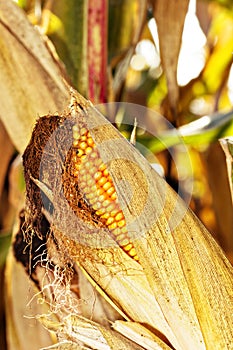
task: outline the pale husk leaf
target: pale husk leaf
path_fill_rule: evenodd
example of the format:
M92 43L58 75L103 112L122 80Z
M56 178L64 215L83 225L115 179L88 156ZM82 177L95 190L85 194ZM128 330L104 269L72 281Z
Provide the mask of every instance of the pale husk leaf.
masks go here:
M61 70L39 33L28 21L24 12L15 4L11 0L0 1L0 28L1 34L0 49L1 53L0 58L0 85L1 95L0 116L14 145L19 152L23 152L30 138L31 132L36 120L39 115L46 114L51 111L56 112L64 108L68 100L68 89L62 78Z
M118 320L113 323L112 327L117 331L132 340L136 343L141 345L144 348L148 350L167 350L172 349L167 345L157 336L142 325L138 323L134 322L124 321Z
M62 345L62 342L69 340L70 342L71 349L81 349L87 346L88 349L105 350L117 350L121 349L130 350L142 350L143 348L115 331L100 325L82 317L75 315L71 315L64 317L63 322L52 322L46 318L42 316L40 320L47 329L55 331L60 339L60 343L56 346Z
M51 345L55 339L40 323L39 321L34 318L35 314L49 312L45 305L40 305L34 297L38 291L36 289L34 285L30 280L22 265L16 261L11 251L10 252L7 258L5 274L5 297L6 301L5 305L6 315L6 327L7 349L12 350L28 350L29 348L32 350L38 350L39 348Z

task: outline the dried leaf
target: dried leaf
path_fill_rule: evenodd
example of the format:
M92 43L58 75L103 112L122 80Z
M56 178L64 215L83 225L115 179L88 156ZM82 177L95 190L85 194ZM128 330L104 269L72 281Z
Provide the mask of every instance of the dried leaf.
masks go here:
M56 111L64 108L68 97L68 91L61 75L61 71L51 55L45 43L38 32L28 21L24 12L15 4L11 0L0 1L0 28L1 34L0 49L1 53L0 58L0 80L1 98L0 115L3 122L11 139L18 151L23 152L30 138L31 130L35 122L38 115Z
M52 322L46 318L42 316L40 320L47 329L57 332L59 338L63 339L58 345L61 346L66 344L68 349L82 349L82 346L87 346L88 349L105 350L117 350L121 349L130 350L143 350L143 348L124 337L118 333L114 331L99 325L89 320L79 316L72 314L65 317L62 322ZM70 339L69 342L63 340L65 338ZM71 334L70 329L73 329Z
M232 203L226 164L224 154L218 142L217 142L210 145L204 154L202 152L202 156L206 166L208 181L211 190L213 207L219 230L217 231L218 236L216 237L221 246L226 253L228 257L232 258L233 248L233 216Z
M17 262L16 261L11 251L7 259L5 278L6 322L7 349L12 350L28 350L29 347L32 350L37 350L41 347L47 346L53 343L51 336L48 331L43 328L39 321L34 318L37 313L49 312L48 311L45 306L37 303L37 299L34 299L34 303L29 301L38 293L34 285L29 279L22 265ZM30 329L30 331L26 330Z
M120 314L108 303L106 301L100 294L96 292L96 290L93 285L87 279L80 269L78 271L79 288L80 294L80 298L82 302L80 306L81 308L81 315L106 327L109 327L109 321L115 322L114 321L121 318Z
M23 171L22 158L19 154L14 160L11 165L9 172L9 201L14 208L18 211L20 207L21 208L22 208L24 204L25 186L23 174Z
M82 95L87 96L88 92L88 63L87 59L88 41L87 29L88 27L88 1L84 0L72 0L66 1L58 0L53 2L52 11L58 17L62 24L60 29L53 33L52 32L51 39L55 46L58 53L65 65L70 78L74 86Z
M146 21L147 4L147 0L129 0L117 2L114 0L109 1L109 22L110 24L108 30L108 46L109 60L111 63L111 67L116 70L113 81L113 92L116 100L118 100L121 89L125 81L127 72L130 64L130 61L134 52L136 44L137 44Z
M180 0L176 1L162 0L158 0L154 2L154 13L156 21L158 28L159 42L162 62L164 70L166 75L168 88L168 94L171 108L175 114L176 112L177 104L179 96L179 90L177 82L177 70L178 58L180 50L182 36L185 17L188 9L189 0Z
M134 322L128 322L120 321L118 320L113 323L112 327L117 331L122 334L136 343L141 345L144 348L150 350L167 350L171 349L170 347L161 341L162 340L142 325L138 323Z
M232 200L233 202L233 145L232 147L233 141L233 137L228 137L230 138L222 139L221 138L220 143L224 151L226 158L227 167L229 182L229 184L231 192Z

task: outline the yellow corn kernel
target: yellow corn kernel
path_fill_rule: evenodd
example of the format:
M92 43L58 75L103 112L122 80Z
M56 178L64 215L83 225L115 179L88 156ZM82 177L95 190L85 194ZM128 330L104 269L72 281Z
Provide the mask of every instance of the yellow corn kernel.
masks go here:
M100 202L105 202L103 201L107 198L105 198L105 194L101 194L103 195L100 195L98 199L99 199Z
M86 197L89 201L96 198L96 194L92 192L93 193L90 193L86 194Z
M115 217L116 222L117 221L121 221L120 220L124 219L124 216L121 210Z
M114 217L119 211L119 209L114 209L116 210L112 210L110 214L112 214L110 215Z
M102 205L100 202L98 202L91 207L96 211L100 209Z
M114 210L116 207L116 203L110 201L110 204L106 207L106 211L109 212L112 217L114 215L111 215L111 214Z
M87 142L88 145L92 147L94 146L94 142L92 138L90 137L88 137Z
M93 167L92 163L90 161L86 161L85 163L85 167L86 171L90 172L89 171L89 169Z
M118 221L117 224L118 227L122 227L126 225L125 219Z
M102 161L100 160L102 159L97 158L98 155L93 154L94 162L93 166L99 167L100 166ZM92 157L92 154L91 155ZM90 155L89 156L90 158Z
M112 233L116 236L121 234L122 232L121 233L121 228L117 227L116 229L112 230Z
M114 187L112 186L106 191L109 196L111 196L115 191ZM104 187L104 186L103 185L103 187Z
M112 201L113 200L116 200L117 198L116 192L114 192L111 196Z
M130 243L128 238L118 239L118 237L116 237L116 241L118 242L121 247L123 247L128 244Z
M79 185L80 189L84 189L86 186L86 182L84 181L80 182L79 181Z
M87 143L84 141L83 141L79 143L79 147L81 150L85 150L87 147Z
M104 177L101 177L98 181L99 186L103 186L107 181L108 180Z
M130 249L129 254L131 256L135 256L136 255L136 251L135 248L131 248L133 249Z
M96 215L99 216L103 215L105 212L105 208L100 208L97 212L96 210Z
M94 181L94 174L95 174L97 169L93 166L94 167L92 167L88 170L89 172L92 176L92 177Z
M95 192L96 194L96 185L94 183L93 185L90 189L89 192Z
M125 246L122 248L127 252L129 252L133 247L132 243L130 243Z
M82 135L86 135L88 131L87 130L87 129L83 127L82 129L81 127L80 134Z
M106 222L107 227L108 226L114 222L116 220L112 217L109 217Z
M110 206L110 201L108 200L104 200L104 203L103 201L102 206L108 208L109 204ZM109 211L108 209L107 211Z
M105 168L103 172L103 175L106 177L108 177L109 173L107 168Z
M73 139L75 140L79 140L80 136L79 132L74 130L73 128Z
M111 230L113 230L117 228L117 224L118 223L114 222L112 224L107 227Z
M97 188L95 187L96 194L99 196L103 194L104 192L103 188Z
M76 167L78 161L77 154L74 152L72 155L72 163L73 161Z
M84 154L80 156L80 159L83 163L86 159L86 154Z
M106 170L106 165L103 163L102 162L99 168L100 171L102 171Z
M99 203L97 199L95 198L97 197L91 198L86 197L89 195L85 195L86 198L89 199L89 205L90 203L93 208L95 204L96 205L98 203Z
M85 154L89 154L93 151L92 147L87 147L85 151L87 153Z
M102 186L105 191L106 191L112 187L112 183L108 181L109 182L107 182Z
M79 149L78 152L78 156L79 158L84 155L84 151L81 149Z
M96 181L100 180L102 176L102 172L99 171L95 173L94 178Z
M108 219L110 216L110 214L106 212L104 214L99 217L102 219Z
M90 188L93 184L93 179L91 178L86 178L86 185ZM89 192L89 191L88 190L88 192Z

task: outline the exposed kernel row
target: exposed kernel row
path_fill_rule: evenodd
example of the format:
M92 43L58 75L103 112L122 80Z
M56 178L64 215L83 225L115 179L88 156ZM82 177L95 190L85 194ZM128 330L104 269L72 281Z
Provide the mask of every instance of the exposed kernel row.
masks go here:
M111 177L106 166L102 161L99 155L98 151L89 131L83 128L79 132L76 124L73 128L73 145L72 162L74 165L73 176L77 178L79 189L83 196L91 207L95 210L95 214L99 217L108 228L120 246L129 256L138 261L138 257L134 247L128 236L124 215L120 207L114 185Z

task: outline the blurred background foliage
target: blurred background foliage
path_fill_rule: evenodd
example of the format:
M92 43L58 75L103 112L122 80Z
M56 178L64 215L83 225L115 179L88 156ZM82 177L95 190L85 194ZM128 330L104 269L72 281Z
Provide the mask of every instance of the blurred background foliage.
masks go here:
M164 116L180 132L180 137L168 130L156 137L145 130L151 130L154 120L148 115L144 116L145 129L137 128L136 135L137 144L141 144L156 156L163 168L164 175L169 183L176 191L178 180L176 167L180 168L183 184L183 193L190 190L190 179L194 178L190 206L224 249L229 259L233 262L233 217L229 183L227 175L225 156L219 144L219 139L233 134L233 68L232 64L233 42L233 4L231 0L218 0L214 1L194 0L165 1L143 0L19 0L15 1L25 12L29 21L50 40L49 44L54 54L59 60L60 67L67 80L83 95L97 105L109 102L127 102L142 105ZM2 167L0 179L1 202L0 211L0 262L2 275L5 258L10 244L11 233L14 220L24 188L21 164L18 155L8 139L8 134L0 134L0 143L2 158ZM187 170L182 153L177 146L174 157L175 164L167 149L178 144L182 141L186 146L191 160L192 170ZM130 125L124 124L124 115L121 110L113 122L126 137L130 139L134 121Z
M26 12L30 21L44 34L50 38L72 85L82 94L96 104L118 101L138 104L148 107L166 117L175 127L179 128L183 142L187 145L192 164L192 174L183 171L188 183L191 176L194 178L191 207L217 239L230 257L233 247L233 225L232 210L224 156L218 144L218 139L233 133L232 113L233 83L232 55L233 51L233 10L231 1L180 1L169 6L169 2L131 0L87 1L83 0L53 1L23 0L17 2ZM153 135L138 129L136 139L137 143L141 143L157 156L164 169L167 180L175 189L178 181L173 161L164 148L180 143L180 138L167 131L157 139ZM122 115L116 126L129 138L133 127L125 125ZM154 122L145 116L146 129L150 131L150 124ZM176 155L181 167L183 161L181 155Z

